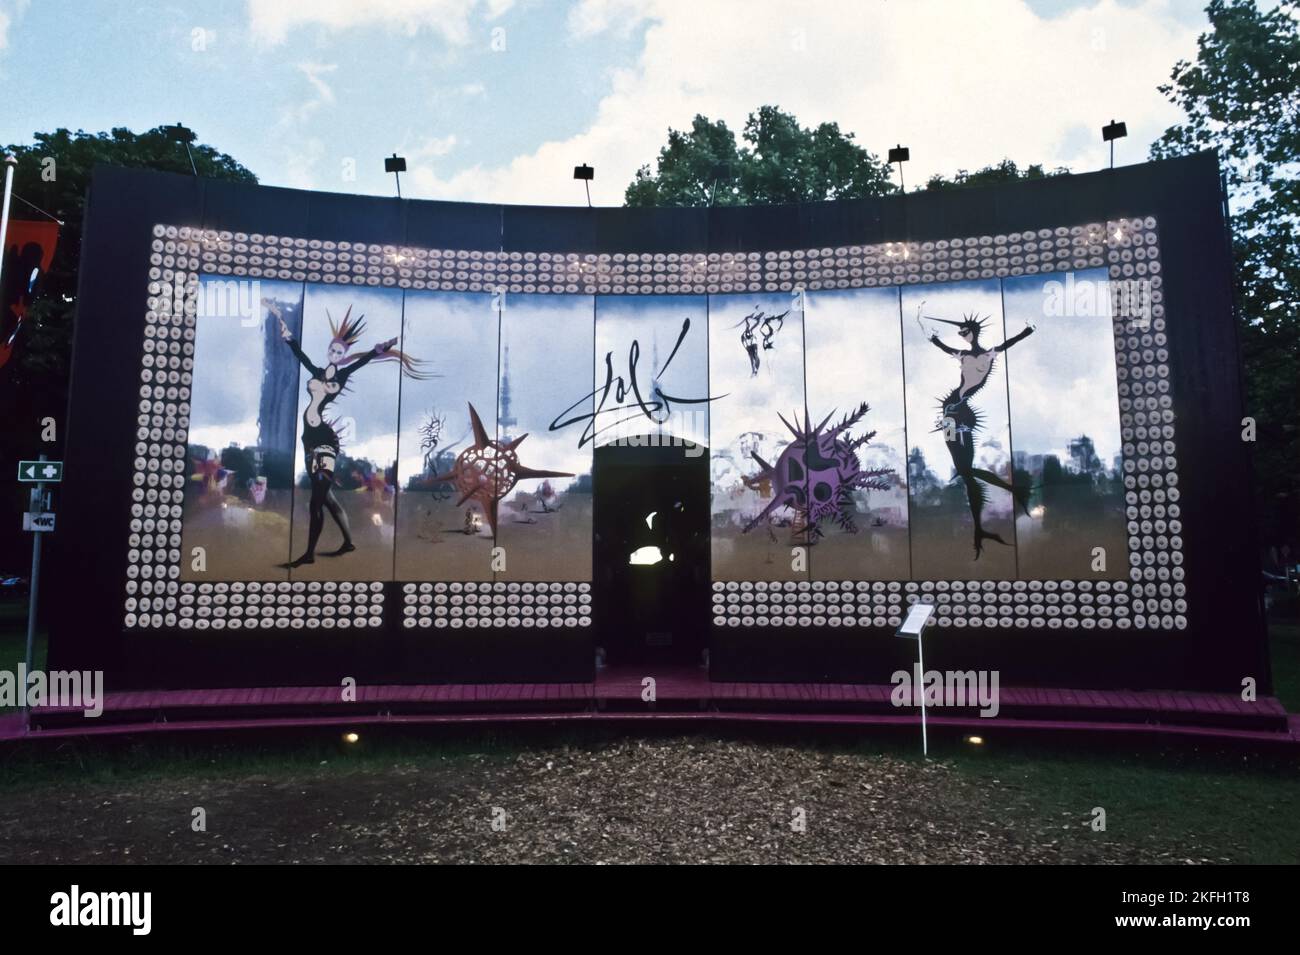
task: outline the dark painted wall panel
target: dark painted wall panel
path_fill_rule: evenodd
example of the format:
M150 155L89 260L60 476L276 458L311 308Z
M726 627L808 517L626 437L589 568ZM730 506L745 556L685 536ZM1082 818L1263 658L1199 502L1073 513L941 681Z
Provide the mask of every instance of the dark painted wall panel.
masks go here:
M1267 686L1266 644L1259 598L1247 449L1240 440L1241 392L1228 257L1215 159L1207 154L1156 164L979 189L787 207L635 210L501 206L308 193L106 168L96 172L88 211L68 429L67 478L59 498L59 536L49 585L76 598L54 601L52 665L106 669L111 687L335 683L347 674L360 680L583 679L590 675L590 632L550 631L544 645L535 632L402 630L399 592L388 593L389 623L382 631L134 632L125 640L120 629L130 482L150 229L155 222L200 223L212 228L417 247L579 252L738 252L941 239L1150 215L1159 220L1177 441L1191 629L1184 631L952 631L929 638L926 660L938 667L997 667L1005 683L1236 689L1247 675ZM910 661L911 645L868 630L713 629L713 672L724 679L885 679Z

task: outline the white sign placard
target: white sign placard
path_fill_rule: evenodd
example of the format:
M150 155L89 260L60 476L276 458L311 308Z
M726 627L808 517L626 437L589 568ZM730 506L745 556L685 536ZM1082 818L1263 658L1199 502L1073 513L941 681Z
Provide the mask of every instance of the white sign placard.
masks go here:
M912 605L906 617L897 632L897 636L910 637L918 637L926 623L932 615L935 609L933 604L919 602Z
M23 512L23 527L24 531L49 532L54 530L55 522L55 514L51 512L34 514L30 512Z

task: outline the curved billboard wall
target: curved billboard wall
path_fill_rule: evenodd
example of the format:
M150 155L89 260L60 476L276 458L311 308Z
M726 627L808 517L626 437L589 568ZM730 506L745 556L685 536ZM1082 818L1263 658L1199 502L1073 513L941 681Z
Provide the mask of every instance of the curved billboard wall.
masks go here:
M596 463L613 448L698 460L708 557L706 610L686 624L723 678L878 679L905 657L890 636L914 600L935 602L934 652L1032 681L1080 685L1234 685L1214 660L1258 677L1263 662L1247 570L1228 559L1248 552L1243 452L1222 430L1240 414L1230 302L1213 164L1203 158L1002 189L764 210L561 210L408 202L310 194L101 169L92 194L78 334L63 559L89 600L60 614L54 651L80 667L93 656L130 685L269 685L353 676L400 681L589 678L593 648L619 639L602 631L602 517L624 505ZM1197 590L1197 574L1241 579L1216 593ZM671 472L645 458L644 482L669 481ZM674 559L640 547L631 564ZM1217 629L1237 619L1236 641Z

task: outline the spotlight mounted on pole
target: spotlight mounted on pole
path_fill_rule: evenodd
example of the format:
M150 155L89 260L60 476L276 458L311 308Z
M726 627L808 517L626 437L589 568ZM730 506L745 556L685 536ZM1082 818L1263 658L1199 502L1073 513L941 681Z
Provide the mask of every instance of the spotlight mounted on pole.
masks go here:
M174 140L183 144L192 170L192 174L197 177L197 171L189 145L196 138L194 132L179 122L173 126L164 127L164 131Z
M910 161L910 149L899 144L889 150L887 160L889 164L897 164L900 178L900 191L905 192L905 184L903 174L903 163Z
M1103 141L1110 143L1110 168L1114 169L1114 144L1115 140L1126 137L1127 133L1126 122L1118 122L1113 119L1108 124L1102 128Z
M714 165L710 173L710 179L711 183L710 188L709 205L711 208L714 204L717 186L720 181L726 181L730 182L734 177L731 165L727 162Z
M583 164L578 166L574 167L573 176L574 179L583 181L586 192L587 206L591 208L590 189L589 184L594 178L594 168L587 164Z
M400 182L400 172L407 170L407 165L404 157L400 157L394 152L391 157L385 158L384 163L386 173L393 173L396 181L397 197L401 199Z

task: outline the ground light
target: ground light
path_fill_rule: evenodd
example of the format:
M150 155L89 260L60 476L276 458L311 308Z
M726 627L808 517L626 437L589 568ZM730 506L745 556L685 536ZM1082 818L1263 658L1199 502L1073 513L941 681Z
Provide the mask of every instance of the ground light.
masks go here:
M981 736L975 735L965 736L965 742L973 746L980 746L984 744L984 738Z
M346 743L355 744L359 742L360 738L359 734L355 732L349 732L344 734L343 739Z

